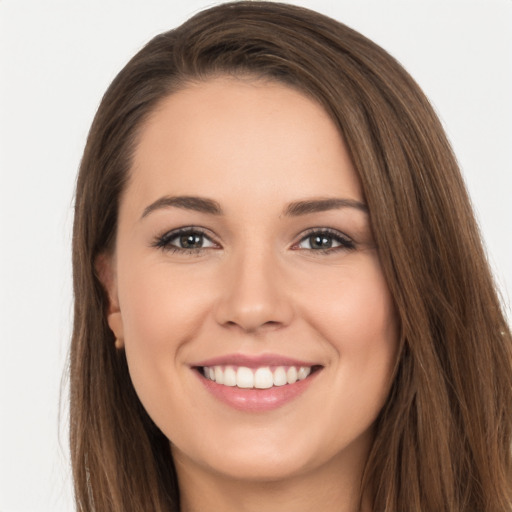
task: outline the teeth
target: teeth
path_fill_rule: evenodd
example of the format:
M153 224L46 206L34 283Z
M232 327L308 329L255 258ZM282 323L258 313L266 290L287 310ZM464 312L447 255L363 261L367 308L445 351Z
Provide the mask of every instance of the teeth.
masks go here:
M214 368L215 381L220 384L222 384L224 383L224 379L223 372L221 367L218 366Z
M273 384L276 386L281 386L287 384L287 380L286 371L283 367L279 367L274 371L273 376Z
M223 384L227 386L231 386L232 387L237 385L237 376L235 370L231 367L226 367L224 371L224 379Z
M254 376L253 372L249 368L243 367L239 367L236 374L237 382L237 387L242 388L254 388Z
M311 368L307 367L300 367L299 371L298 372L298 380L302 380L306 378L310 373L311 372Z
M287 371L287 382L288 384L292 384L296 382L297 380L297 369L294 367L290 367Z
M254 375L254 387L260 389L267 389L273 386L273 376L271 370L267 366L263 368L258 368Z
M267 389L276 386L282 386L288 384L293 384L298 381L307 378L311 372L311 367L278 367L273 370L269 367L261 367L254 370L247 367L215 366L213 367L204 367L202 370L205 377L217 383L232 387L237 387L247 389Z

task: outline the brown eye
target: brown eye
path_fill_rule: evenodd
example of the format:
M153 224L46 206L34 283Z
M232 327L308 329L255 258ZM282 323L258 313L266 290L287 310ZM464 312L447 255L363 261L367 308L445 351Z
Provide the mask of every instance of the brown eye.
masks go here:
M298 249L301 249L317 251L333 251L347 249L354 249L355 245L353 241L338 231L324 230L319 230L311 232L301 240L297 246Z
M324 235L314 235L309 237L308 241L311 249L327 249L332 247L334 242L332 237Z
M204 239L204 235L200 233L190 233L188 234L184 234L179 237L179 247L186 249L195 249L203 247Z
M176 252L183 251L188 251L199 252L203 249L218 247L208 236L198 229L186 228L182 229L171 231L156 239L153 245L156 247Z

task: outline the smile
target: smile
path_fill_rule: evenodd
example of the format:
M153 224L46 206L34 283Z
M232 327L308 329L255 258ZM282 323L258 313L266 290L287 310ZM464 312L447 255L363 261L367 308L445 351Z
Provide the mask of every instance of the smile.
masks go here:
M251 368L243 366L205 366L201 368L203 375L208 379L224 386L241 388L242 389L266 389L294 384L298 381L305 379L311 374L312 367L280 366L272 368L268 366L264 366L256 368Z
M320 364L298 360L279 355L265 354L257 356L251 356L239 354L231 354L195 363L191 366L209 395L232 408L249 413L258 413L275 410L300 397L308 389L324 367Z

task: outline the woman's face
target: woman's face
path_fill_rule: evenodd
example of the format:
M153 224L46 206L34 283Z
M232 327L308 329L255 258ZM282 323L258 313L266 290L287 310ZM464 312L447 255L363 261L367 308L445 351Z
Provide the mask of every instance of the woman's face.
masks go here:
M110 297L109 323L126 352L131 377L140 400L151 417L169 439L178 467L198 468L231 477L251 479L278 479L332 467L352 466L364 462L372 437L372 425L387 398L397 345L397 330L392 302L379 261L360 184L344 144L333 122L318 104L286 85L252 80L219 78L186 87L163 101L143 127L135 154L130 180L121 201L115 254L102 270Z

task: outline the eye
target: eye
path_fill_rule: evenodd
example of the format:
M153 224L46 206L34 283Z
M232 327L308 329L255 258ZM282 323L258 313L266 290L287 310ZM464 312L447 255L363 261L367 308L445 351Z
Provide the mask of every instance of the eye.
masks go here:
M323 252L333 252L337 250L346 250L355 249L355 245L353 241L345 235L335 230L327 229L316 229L311 231L299 241L300 242L293 247L297 249L308 250Z
M191 227L189 228L182 228L168 232L156 239L153 245L156 247L177 252L198 253L203 249L219 247L200 229Z

